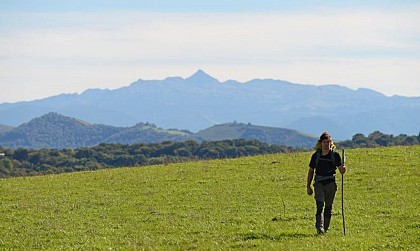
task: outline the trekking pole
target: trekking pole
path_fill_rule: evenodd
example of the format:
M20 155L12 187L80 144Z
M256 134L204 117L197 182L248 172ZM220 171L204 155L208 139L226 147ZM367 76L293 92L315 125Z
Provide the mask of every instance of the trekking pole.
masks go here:
M346 235L345 219L344 212L344 172L341 177L342 177L341 186L341 206L342 216L343 230L344 235ZM343 148L342 150L342 162L343 166L345 162L345 153Z

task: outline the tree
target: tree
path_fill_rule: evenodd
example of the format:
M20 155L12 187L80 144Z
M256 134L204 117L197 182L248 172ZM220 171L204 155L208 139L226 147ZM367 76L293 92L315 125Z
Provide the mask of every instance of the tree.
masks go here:
M20 161L24 161L28 160L28 155L29 157L28 150L23 148L18 148L20 149L15 150L12 156L12 158L17 160Z

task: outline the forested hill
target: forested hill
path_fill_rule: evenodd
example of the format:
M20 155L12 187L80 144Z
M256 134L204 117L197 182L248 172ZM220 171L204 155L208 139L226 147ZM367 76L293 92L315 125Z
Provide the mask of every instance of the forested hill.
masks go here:
M51 148L61 149L66 148L75 148L95 146L101 143L118 143L123 144L146 143L157 143L165 141L179 141L193 140L198 142L231 139L255 139L268 144L285 145L293 147L307 148L311 148L316 140L315 137L306 135L294 130L278 128L259 126L234 122L210 127L195 134L187 130L169 129L162 129L153 124L145 123L139 123L131 127L116 127L107 125L95 124L91 124L84 121L54 113L50 113L41 116L10 130L10 129L0 132L0 145L9 148L28 148L32 149Z

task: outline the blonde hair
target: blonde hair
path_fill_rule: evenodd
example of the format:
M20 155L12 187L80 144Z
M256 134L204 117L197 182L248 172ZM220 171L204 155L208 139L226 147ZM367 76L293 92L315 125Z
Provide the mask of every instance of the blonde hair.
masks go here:
M336 147L334 143L330 134L331 133L325 132L323 132L320 137L314 149L316 150L320 150L322 148L321 144L322 140L326 139L330 140L331 144L331 149L334 150L336 149Z

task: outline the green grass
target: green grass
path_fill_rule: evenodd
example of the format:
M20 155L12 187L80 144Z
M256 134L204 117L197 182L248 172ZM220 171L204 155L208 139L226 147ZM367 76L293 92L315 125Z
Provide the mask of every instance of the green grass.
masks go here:
M194 162L166 165L108 170L0 180L0 250L187 250L191 249L208 250L248 249L267 250L420 250L420 244L420 169L420 146L346 150L348 171L345 177L345 206L347 233L343 236L341 220L341 190L337 192L331 229L325 236L318 236L314 228L315 203L313 197L306 195L306 177L310 153L281 154L234 159Z

